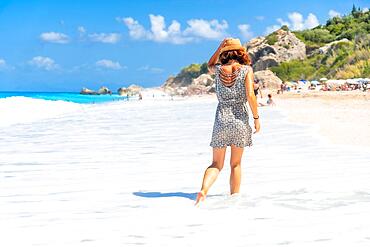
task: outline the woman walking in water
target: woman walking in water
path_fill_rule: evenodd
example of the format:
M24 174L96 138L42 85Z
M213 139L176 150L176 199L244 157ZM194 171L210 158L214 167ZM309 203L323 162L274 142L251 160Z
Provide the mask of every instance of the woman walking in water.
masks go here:
M217 178L224 165L225 155L227 146L231 146L231 154L230 163L231 167L230 182L230 194L239 193L241 180L241 161L244 147L252 145L252 129L249 124L249 115L246 103L248 102L253 115L255 131L253 133L257 133L260 129L259 117L257 107L257 100L254 91L254 77L250 59L245 49L241 44L239 39L228 38L222 41L220 45L209 61L208 66L210 72L215 73L215 88L217 96L219 102L217 106L210 145L213 149L213 159L212 163L205 171L200 192L198 192L195 205L205 200L208 191Z

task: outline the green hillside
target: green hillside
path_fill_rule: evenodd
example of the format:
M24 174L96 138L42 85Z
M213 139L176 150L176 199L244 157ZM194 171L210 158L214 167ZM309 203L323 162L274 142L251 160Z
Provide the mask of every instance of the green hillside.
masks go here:
M292 32L306 45L307 54L307 58L303 60L291 60L270 68L279 77L285 81L298 80L302 79L311 80L326 77L330 79L343 79L359 77L370 77L370 12L361 10L354 6L350 14L339 17L334 17L328 20L325 25L320 25L312 29ZM163 86L173 85L182 86L186 86L190 85L193 79L204 73L207 73L207 62L200 64L191 64L185 67L175 76L166 82ZM277 41L277 37L275 32L266 36L267 43L271 45ZM318 49L334 41L339 41L324 53L318 52ZM282 26L281 29L288 30L288 26ZM341 41L344 38L349 41Z
M306 49L314 55L308 55L308 58L302 61L296 60L292 60L288 62L284 62L277 66L269 68L274 72L283 80L316 79L323 77L341 79L345 79L355 77L370 77L370 11L363 12L360 8L359 10L354 5L351 13L341 17L334 17L328 20L326 24L315 27L316 28L300 31L294 31L293 33L306 44ZM313 51L331 42L340 40L346 38L350 42L340 42L332 46L327 53L321 54Z

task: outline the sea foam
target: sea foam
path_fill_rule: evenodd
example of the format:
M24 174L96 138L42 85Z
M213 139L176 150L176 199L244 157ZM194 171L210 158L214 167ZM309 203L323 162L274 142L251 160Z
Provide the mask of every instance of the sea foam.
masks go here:
M22 123L28 123L36 121L47 118L51 118L56 117L73 112L80 110L85 106L80 105L80 104L62 101L55 101L45 100L19 96L4 98L0 99L0 127L3 127L15 124Z

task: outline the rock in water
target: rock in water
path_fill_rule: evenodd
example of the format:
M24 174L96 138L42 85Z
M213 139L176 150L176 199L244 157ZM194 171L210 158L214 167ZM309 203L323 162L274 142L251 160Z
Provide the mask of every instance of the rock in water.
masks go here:
M89 95L97 95L98 93L90 89L84 87L80 92L80 94Z
M104 94L102 95L107 94L112 94L111 89L110 91L107 87L103 86L99 88L101 89L98 90L98 94Z

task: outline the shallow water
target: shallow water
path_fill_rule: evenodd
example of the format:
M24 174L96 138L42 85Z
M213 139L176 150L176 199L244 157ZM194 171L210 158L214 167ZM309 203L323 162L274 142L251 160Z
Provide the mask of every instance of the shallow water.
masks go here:
M0 92L0 99L3 99L13 97L24 97L36 99L40 99L54 101L63 101L77 103L100 103L114 101L123 100L127 100L127 97L124 97L117 94L95 95L85 95L77 93L63 92Z
M198 207L193 206L196 193L200 187L204 169L210 164L212 156L209 145L216 106L216 99L195 99L191 100L154 100L138 102L118 102L87 106L80 106L62 114L23 123L19 122L0 128L0 246L198 246L203 245L212 246L369 246L370 242L370 165L370 151L364 148L333 145L318 135L315 126L291 123L278 108L260 108L261 132L253 136L253 146L245 149L242 163L243 169L241 195L228 196L229 166L229 149L224 169L210 191L205 202Z

